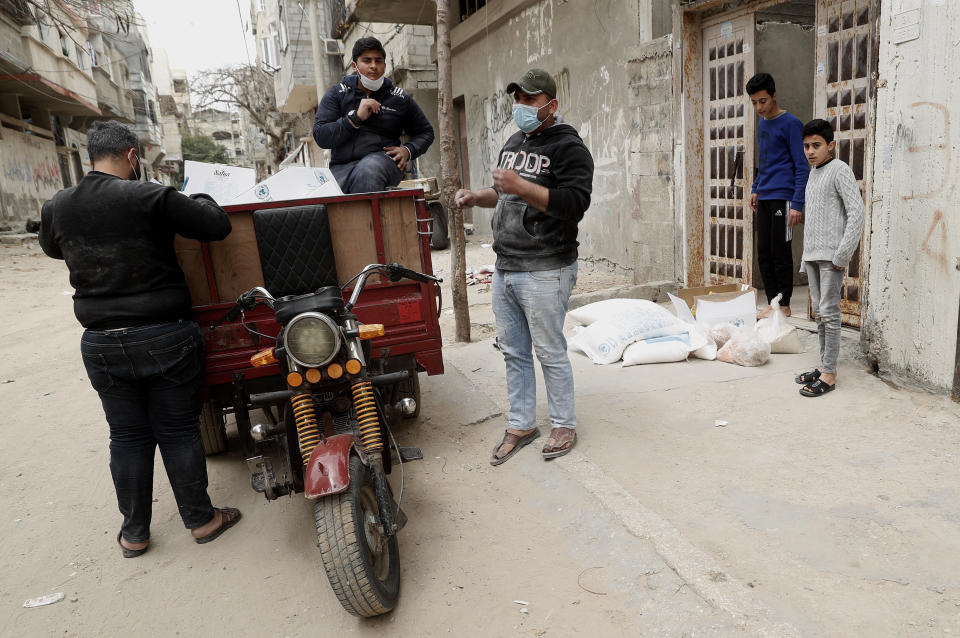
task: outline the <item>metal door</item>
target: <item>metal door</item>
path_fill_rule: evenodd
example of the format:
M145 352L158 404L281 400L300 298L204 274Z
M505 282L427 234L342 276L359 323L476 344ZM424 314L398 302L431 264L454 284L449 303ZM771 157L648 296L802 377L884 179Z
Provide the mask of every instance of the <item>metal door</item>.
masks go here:
M836 149L835 156L850 165L861 189L865 202L869 203L872 188L873 120L876 83L876 64L879 3L875 0L817 0L817 58L814 93L814 114L831 122L835 131ZM868 245L863 238L851 260L844 282L841 303L844 324L860 328L868 257ZM868 237L869 214L863 236Z
M710 284L752 282L753 248L753 223L748 204L750 185L743 177L753 165L755 117L745 94L745 82L754 74L754 14L750 14L703 28L704 146L704 280Z

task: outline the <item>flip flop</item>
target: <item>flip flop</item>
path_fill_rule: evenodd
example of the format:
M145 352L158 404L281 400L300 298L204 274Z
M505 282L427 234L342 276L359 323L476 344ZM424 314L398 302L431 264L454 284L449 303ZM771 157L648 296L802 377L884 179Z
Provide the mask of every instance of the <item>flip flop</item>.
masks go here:
M221 513L222 518L220 527L205 536L199 538L195 537L195 542L199 544L209 543L217 538L237 523L242 517L241 512L234 508L224 507L226 508L217 508Z
M564 445L567 447L558 447L551 451L547 451L547 447L550 445L550 441L553 440L553 432L557 430L570 429L566 428L553 428L542 453L542 457L545 459L551 459L559 457L569 453L572 448L577 444L577 436L576 429L572 430L572 438L562 443L557 440L559 445Z
M490 465L497 466L507 461L523 447L527 445L539 437L540 433L538 428L534 428L530 433L520 437L505 430L503 437L493 450L490 460ZM496 457L497 451L505 444L513 445L511 451L502 457Z
M118 531L117 542L120 546L122 550L122 554L124 558L134 558L142 555L149 549L149 545L143 548L139 549L131 549L124 546L121 541L122 533Z
M817 369L808 372L804 372L799 375L795 378L795 383L800 384L809 384L817 380L821 375L821 371Z
M809 397L818 397L832 391L836 388L836 384L831 385L818 378L816 381L811 384L805 386L799 391L802 396Z

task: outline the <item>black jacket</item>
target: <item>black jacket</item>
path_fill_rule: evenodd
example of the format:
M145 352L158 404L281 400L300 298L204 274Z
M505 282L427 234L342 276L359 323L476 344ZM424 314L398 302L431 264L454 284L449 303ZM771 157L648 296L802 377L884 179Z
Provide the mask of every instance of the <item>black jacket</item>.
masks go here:
M500 194L492 221L494 241L493 248L497 255L496 267L501 270L524 271L540 271L563 267L577 261L578 224L590 204L594 166L592 156L577 132L571 125L560 122L529 137L519 131L510 138L501 151L497 168L513 169L522 177L550 189L546 211L536 209L517 196Z
M314 139L321 148L331 149L331 164L341 164L358 160L372 153L382 152L384 147L399 146L401 134L405 133L411 138L404 144L411 152L411 159L418 157L426 151L434 140L434 131L423 112L409 94L394 86L389 78L385 78L381 88L369 96L382 104L380 114L373 114L358 127L354 127L346 117L349 111L358 109L361 100L367 96L362 88L358 88L358 75L349 75L328 90L317 108L313 130Z
M74 311L81 324L88 329L112 329L187 319L191 317L190 294L174 251L174 235L205 241L223 239L231 232L231 223L226 213L207 195L184 196L172 188L156 184L124 180L102 172L91 171L75 186L60 191L41 208L40 246L49 257L65 260L70 273L70 282L74 289Z

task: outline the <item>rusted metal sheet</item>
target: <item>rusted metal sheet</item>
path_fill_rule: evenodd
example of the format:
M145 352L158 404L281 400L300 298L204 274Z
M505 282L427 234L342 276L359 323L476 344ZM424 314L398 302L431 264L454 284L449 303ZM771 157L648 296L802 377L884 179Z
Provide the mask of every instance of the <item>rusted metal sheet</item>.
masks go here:
M710 284L752 283L753 251L753 216L749 206L750 185L746 179L754 165L754 140L755 118L747 100L745 83L754 73L754 17L752 13L702 29L703 90L703 148L704 280Z
M865 286L869 252L868 233L872 186L872 165L875 119L875 80L877 64L877 30L879 6L878 0L817 0L817 60L815 76L815 115L831 122L835 131L836 148L835 156L850 165L858 182L868 210L868 222L864 230L864 237L852 258L843 285L841 307L844 325L860 327L865 295Z

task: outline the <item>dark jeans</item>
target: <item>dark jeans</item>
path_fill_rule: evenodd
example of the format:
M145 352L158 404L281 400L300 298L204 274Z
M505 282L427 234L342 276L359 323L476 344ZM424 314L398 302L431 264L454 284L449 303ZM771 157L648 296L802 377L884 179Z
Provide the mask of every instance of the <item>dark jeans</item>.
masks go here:
M330 169L342 191L347 194L354 193L366 193L383 191L388 187L395 186L401 181L403 174L392 159L384 152L376 152L368 155L359 160L343 164L330 165Z
M198 326L192 322L183 321L121 330L85 331L81 341L81 353L91 384L99 394L110 430L110 467L123 520L121 532L130 543L149 540L152 509L152 493L155 448L159 447L181 518L188 529L198 528L213 519L214 512L207 490L208 482L205 457L200 438L198 420L201 406L199 396L204 370L204 342Z
M757 234L757 251L760 273L768 303L779 293L783 294L779 306L790 306L793 288L794 268L792 248L792 242L786 240L786 223L789 212L787 200L759 200L757 206L756 220Z

